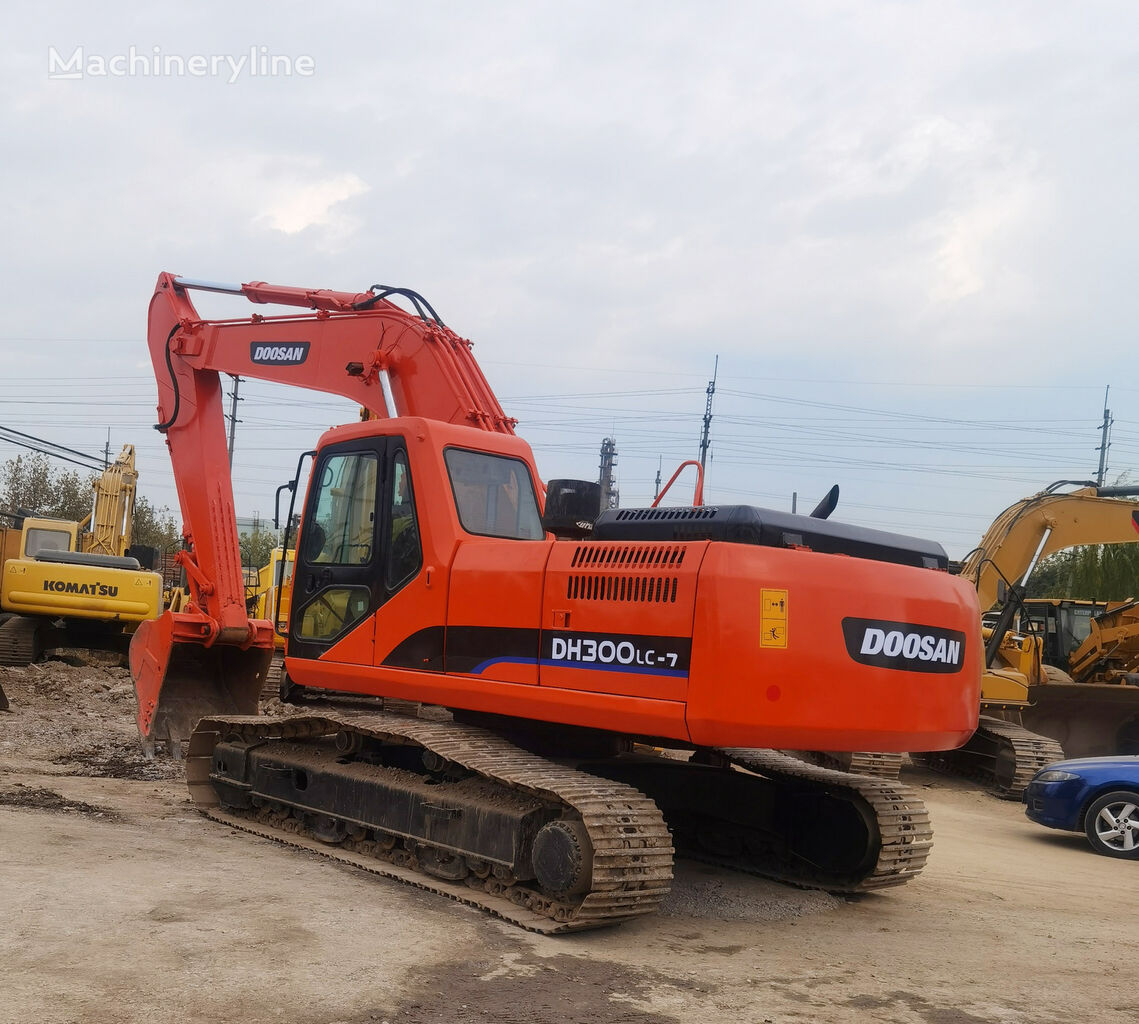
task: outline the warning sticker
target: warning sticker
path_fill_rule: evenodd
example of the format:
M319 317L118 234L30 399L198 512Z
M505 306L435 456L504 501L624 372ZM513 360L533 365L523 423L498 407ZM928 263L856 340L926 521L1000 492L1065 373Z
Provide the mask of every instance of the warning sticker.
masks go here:
M788 626L789 612L788 591L784 589L773 589L763 588L761 592L760 631L760 646L767 648L786 648L788 644Z

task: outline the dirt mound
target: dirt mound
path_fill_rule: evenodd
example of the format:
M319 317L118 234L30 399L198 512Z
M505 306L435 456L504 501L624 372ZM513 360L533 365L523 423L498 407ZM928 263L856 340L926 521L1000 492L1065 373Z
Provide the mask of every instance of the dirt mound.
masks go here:
M92 805L82 801L69 800L58 793L47 789L25 786L17 782L12 788L0 788L0 806L7 806L56 812L80 814L107 820L119 820L118 815L109 810Z
M9 699L10 709L0 717L0 759L10 763L34 761L58 766L60 774L150 780L181 776L182 766L176 762L146 761L138 745L134 691L128 669L100 658L93 658L80 665L51 659L22 668L0 668L0 684Z
M159 780L182 774L178 763L145 758L136 742L126 743L110 741L91 747L71 750L52 759L52 763L70 769L69 774L98 778L112 778L138 780Z

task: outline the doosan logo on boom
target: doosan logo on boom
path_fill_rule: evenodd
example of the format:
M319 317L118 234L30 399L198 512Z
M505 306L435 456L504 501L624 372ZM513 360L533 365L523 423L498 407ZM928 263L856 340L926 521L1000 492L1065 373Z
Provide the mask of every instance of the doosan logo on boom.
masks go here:
M306 341L291 341L289 342L254 342L250 344L250 356L251 362L257 365L298 365L305 362L308 354L310 343Z

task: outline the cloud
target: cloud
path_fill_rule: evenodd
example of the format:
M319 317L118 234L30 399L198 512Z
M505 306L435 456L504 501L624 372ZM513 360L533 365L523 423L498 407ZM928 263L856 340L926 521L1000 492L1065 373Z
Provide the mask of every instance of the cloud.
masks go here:
M263 211L254 218L255 223L267 226L286 235L294 235L313 227L320 227L341 240L355 229L355 223L336 207L345 201L364 194L370 190L370 186L354 173L346 172L312 182L281 182L270 188L270 195L265 198Z

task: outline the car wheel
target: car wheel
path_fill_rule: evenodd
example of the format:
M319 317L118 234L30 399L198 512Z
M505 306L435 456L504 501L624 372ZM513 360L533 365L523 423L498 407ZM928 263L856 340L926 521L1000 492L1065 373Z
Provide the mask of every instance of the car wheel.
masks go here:
M1139 792L1122 790L1110 792L1096 799L1088 808L1085 818L1085 832L1093 849L1097 852L1108 856L1133 859L1139 859Z

